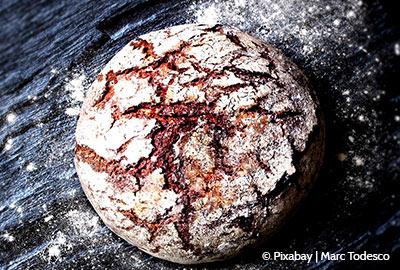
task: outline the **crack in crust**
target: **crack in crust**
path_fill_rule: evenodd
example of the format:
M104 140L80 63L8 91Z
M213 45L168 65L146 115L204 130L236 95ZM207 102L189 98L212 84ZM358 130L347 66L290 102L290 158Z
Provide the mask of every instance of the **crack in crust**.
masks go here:
M275 51L268 46L233 29L217 25L211 27L199 26L193 28L194 34L185 37L185 28L175 33L170 29L163 32L165 40L181 35L181 39L167 49L162 50L165 41L157 41L156 36L149 34L129 43L129 49L142 55L135 65L115 70L112 65L98 76L98 83L103 86L101 93L89 95L94 101L88 111L83 111L79 120L77 135L88 121L96 121L96 114L110 109L111 117L108 129L102 133L104 137L112 130L116 130L131 120L141 119L155 123L144 135L125 136L111 157L105 157L88 142L77 140L75 154L77 163L89 164L95 172L108 174L109 187L116 192L128 190L135 196L146 191L150 185L155 185L153 173L158 172L162 180L159 197L167 192L178 195L178 199L170 199L162 211L148 217L135 208L126 209L132 202L109 195L110 200L123 206L115 210L131 223L120 225L117 220L107 221L119 230L119 234L127 238L131 237L128 232L138 227L146 228L149 234L148 240L139 244L157 254L179 252L174 260L180 262L198 262L219 259L233 254L226 254L222 251L200 245L201 240L194 239L193 231L201 224L200 217L223 212L219 218L208 221L207 227L211 229L228 226L220 233L228 238L230 230L241 229L240 237L227 240L232 250L237 250L241 240L244 247L258 236L261 226L276 215L280 198L294 186L302 187L298 179L308 184L314 176L300 167L305 155L316 140L320 140L321 132L316 129L316 101L308 101L309 90L306 80L299 85L304 91L289 90L290 72L295 72L297 77L305 77L284 59L277 60ZM119 89L121 83L130 81L149 87L154 93L130 106L122 107L119 100L130 91L140 91L130 88ZM184 251L180 251L172 244L159 242L168 225L173 225ZM150 146L147 153L139 152L137 160L133 163L125 156L132 148L139 138ZM241 194L232 193L233 187L224 187L242 179L237 185L248 185L249 198L243 199ZM214 57L214 51L199 53L195 51L209 46L217 48L219 43L223 44L218 52L223 55L219 58ZM90 183L96 179L81 179L82 185L86 186L92 197L99 191L92 189ZM254 64L254 51L258 52L258 58L262 64ZM281 165L286 170L274 181ZM318 157L309 157L312 168ZM106 207L98 206L100 211L111 211ZM292 99L290 91L296 91L297 97ZM277 166L274 160L284 163ZM134 185L130 177L135 179ZM125 99L129 101L129 95Z

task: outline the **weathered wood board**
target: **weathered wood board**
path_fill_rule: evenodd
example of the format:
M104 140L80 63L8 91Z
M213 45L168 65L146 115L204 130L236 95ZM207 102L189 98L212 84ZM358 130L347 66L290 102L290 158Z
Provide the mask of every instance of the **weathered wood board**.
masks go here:
M327 149L325 165L317 185L306 202L293 219L276 238L232 261L203 266L204 269L259 269L263 267L277 269L329 269L347 265L362 268L363 262L318 261L308 264L303 261L264 261L261 256L263 251L273 251L310 253L316 251L344 252L348 251L381 253L390 252L393 262L399 254L400 239L399 124L400 27L396 11L390 3L375 1L368 2L331 0L295 1L275 0L253 1L229 12L223 9L222 1L216 1L213 13L207 2L195 4L189 1L20 1L3 0L0 4L0 244L0 268L9 269L183 269L183 267L154 258L131 246L110 232L99 219L83 194L73 165L74 133L77 117L71 112L79 107L79 92L74 92L83 81L85 86L92 81L105 63L125 44L139 34L177 24L207 20L213 16L266 39L281 49L302 67L311 78L319 94L327 123ZM310 30L298 30L298 35L288 36L294 23ZM305 44L305 37L311 37L311 33L322 34L317 38L307 39L314 44ZM348 14L334 20L337 14Z

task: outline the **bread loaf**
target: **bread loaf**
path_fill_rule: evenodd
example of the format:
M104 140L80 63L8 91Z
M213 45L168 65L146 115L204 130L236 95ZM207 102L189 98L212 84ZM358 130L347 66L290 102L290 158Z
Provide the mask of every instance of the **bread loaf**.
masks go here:
M226 259L273 233L282 225L313 183L322 159L323 149L323 127L315 95L302 71L275 48L234 28L217 25L181 25L146 34L130 42L105 66L89 90L77 124L75 165L83 188L94 208L108 227L122 238L146 252L162 259L185 264L200 263Z

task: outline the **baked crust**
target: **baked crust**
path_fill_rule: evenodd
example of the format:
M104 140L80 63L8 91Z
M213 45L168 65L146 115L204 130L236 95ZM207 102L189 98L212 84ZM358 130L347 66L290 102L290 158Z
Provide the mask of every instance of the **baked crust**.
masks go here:
M77 124L75 164L82 186L91 203L107 226L121 237L144 251L162 259L185 264L200 263L226 259L235 255L243 249L276 231L304 196L316 177L323 155L324 131L316 97L302 71L275 48L234 28L218 25L182 25L146 34L126 45L103 69L87 95Z

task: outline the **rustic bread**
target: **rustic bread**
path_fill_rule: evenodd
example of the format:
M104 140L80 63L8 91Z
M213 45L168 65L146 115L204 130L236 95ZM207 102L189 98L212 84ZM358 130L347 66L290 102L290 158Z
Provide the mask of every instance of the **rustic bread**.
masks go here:
M302 72L277 49L236 29L219 25L182 25L146 34L129 43L104 67L88 93L79 118L76 134L76 168L85 193L104 222L111 230L140 249L157 257L175 262L188 264L214 261L228 258L276 231L304 196L314 180L322 159L323 149L323 127L316 98Z

